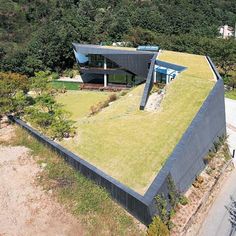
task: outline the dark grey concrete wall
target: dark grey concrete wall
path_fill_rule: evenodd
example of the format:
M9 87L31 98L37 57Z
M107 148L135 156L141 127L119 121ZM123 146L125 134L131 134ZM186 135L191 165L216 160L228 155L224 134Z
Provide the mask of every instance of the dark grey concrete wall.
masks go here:
M202 171L205 166L203 160L203 159L207 154L212 147L214 142L219 137L226 134L225 117L224 94L224 88L223 81L219 80L216 84L212 92L206 101L196 117L179 143L176 147L172 157L173 161L172 167L170 173L176 184L178 188L181 192L185 192L189 187L195 179L196 176Z
M219 137L226 134L225 108L224 97L224 86L223 81L220 77L209 95L186 131L168 159L143 197L148 201L149 209L151 215L155 214L155 209L153 200L156 195L161 193L168 194L167 179L169 175L172 178L177 188L180 192L184 192L189 188L196 178L205 167L204 158L213 146L215 141L217 141Z
M145 107L151 90L153 86L153 82L154 78L153 79L153 74L155 63L158 53L155 53L152 58L150 66L147 77L146 82L143 93L140 103L140 110L144 110Z

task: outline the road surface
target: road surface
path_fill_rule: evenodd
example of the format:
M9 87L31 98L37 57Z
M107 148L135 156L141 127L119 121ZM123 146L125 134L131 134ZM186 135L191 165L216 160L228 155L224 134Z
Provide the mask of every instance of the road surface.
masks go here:
M225 183L217 197L210 210L199 232L199 236L230 236L231 225L229 221L229 216L228 212L225 207L229 205L230 201L230 196L233 196L236 200L236 169L234 169L232 173ZM226 99L225 98L226 112L227 134L229 135L228 140L229 145L231 153L236 149L236 100ZM236 155L234 159L235 167L236 165ZM236 232L235 235L236 236Z
M226 112L226 116L227 130L228 136L229 134L228 141L229 145L231 153L232 153L235 148L236 150L236 100L232 100L232 99L225 98ZM236 164L236 157L235 155L234 163Z

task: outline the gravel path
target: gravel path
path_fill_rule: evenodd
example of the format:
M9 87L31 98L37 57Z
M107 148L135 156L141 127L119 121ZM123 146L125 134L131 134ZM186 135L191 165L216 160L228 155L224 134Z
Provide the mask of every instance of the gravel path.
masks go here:
M56 236L67 235L72 236L83 235L83 231L80 222L75 217L70 214L58 203L54 200L53 196L46 192L39 186L35 185L35 179L37 178L37 174L42 170L29 155L29 150L24 147L18 147L0 146L0 236L18 236L39 235ZM4 137L2 132L0 132L0 139Z
M146 111L157 111L160 106L162 100L164 95L162 94L158 94L157 92L152 94L149 97L146 105L145 108Z

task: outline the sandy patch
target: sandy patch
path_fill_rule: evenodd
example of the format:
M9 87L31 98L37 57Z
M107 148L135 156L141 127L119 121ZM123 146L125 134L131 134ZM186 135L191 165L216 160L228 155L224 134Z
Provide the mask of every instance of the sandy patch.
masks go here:
M35 179L37 178L37 174L41 169L30 156L28 148L22 147L6 147L0 146L0 236L11 235L17 236L24 235L24 236L31 235L44 235L51 236L68 235L72 236L77 235L83 235L83 231L80 222L72 215L65 210L51 195L35 184ZM0 137L3 138L3 134L0 132Z

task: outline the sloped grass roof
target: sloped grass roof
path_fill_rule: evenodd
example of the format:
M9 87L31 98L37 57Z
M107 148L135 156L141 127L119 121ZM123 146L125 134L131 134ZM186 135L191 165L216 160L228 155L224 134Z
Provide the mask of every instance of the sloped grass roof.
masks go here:
M113 103L98 114L92 117L82 117L75 114L80 112L81 107L79 98L77 108L70 104L76 102L72 99L63 99L63 94L59 100L65 104L68 110L74 113L73 118L81 118L77 120L78 130L78 136L72 140L63 142L64 146L73 151L108 174L140 193L144 194L154 178L165 162L184 133L213 87L215 82L213 74L205 57L194 55L167 51L163 51L160 55L159 59L165 61L182 65L189 68L179 75L180 76L168 85L165 97L158 112L139 111L139 107L144 85L140 85L132 90L126 95ZM77 91L78 97L87 92L81 91ZM86 96L88 101L91 101L89 92Z

